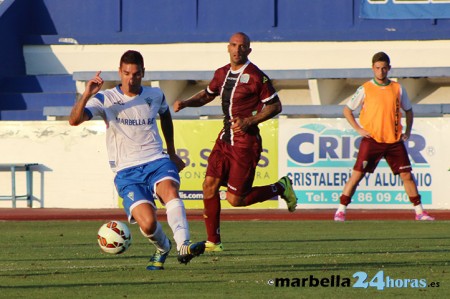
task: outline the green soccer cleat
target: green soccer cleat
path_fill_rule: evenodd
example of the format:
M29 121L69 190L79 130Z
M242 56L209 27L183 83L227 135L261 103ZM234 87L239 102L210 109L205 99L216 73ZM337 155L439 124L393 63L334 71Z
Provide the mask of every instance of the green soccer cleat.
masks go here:
M171 244L169 240L169 250L168 250L165 252L161 252L161 251L157 249L154 254L150 259L147 265L146 269L149 270L164 270L164 263L166 259L169 254L171 248Z
M292 186L292 182L289 178L288 176L284 176L277 182L280 183L284 188L284 193L280 196L286 201L288 208L289 212L294 212L296 208L298 199L297 198L294 191Z
M185 264L189 263L191 259L204 253L205 251L205 241L201 242L193 243L188 240L186 240L183 244L178 252L178 256L177 258L180 263Z
M222 243L221 242L217 243L212 242L208 241L205 244L205 251L208 252L220 252L224 251L224 248Z

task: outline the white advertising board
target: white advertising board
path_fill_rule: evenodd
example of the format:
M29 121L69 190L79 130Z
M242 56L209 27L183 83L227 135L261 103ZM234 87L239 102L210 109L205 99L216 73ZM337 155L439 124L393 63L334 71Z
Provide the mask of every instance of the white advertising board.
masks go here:
M300 207L313 208L335 208L339 203L339 197L346 182L350 177L356 158L361 137L352 129L345 119L279 119L279 175L287 174L292 178L295 191L299 200ZM450 193L450 156L448 152L450 148L449 134L450 118L415 118L410 140L406 143L414 174L424 206L431 209L446 209L450 208L448 197ZM352 199L351 207L370 208L382 208L395 209L410 208L411 204L404 190L402 182L399 176L392 173L386 161L382 159L373 174L367 174L360 183Z

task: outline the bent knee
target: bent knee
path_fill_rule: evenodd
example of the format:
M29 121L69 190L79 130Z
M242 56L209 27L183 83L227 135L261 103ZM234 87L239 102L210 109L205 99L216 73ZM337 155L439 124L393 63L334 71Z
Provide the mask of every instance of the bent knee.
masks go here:
M142 218L137 221L138 224L142 232L146 234L147 235L152 235L155 231L157 227L157 223L155 219L153 219L150 217L146 218Z
M211 179L205 179L202 186L204 197L205 198L210 198L214 196L218 191L220 186L219 185L220 181L219 180Z
M230 196L228 193L227 197L227 201L234 207L238 207L245 206L244 202L244 198L242 197L234 196Z

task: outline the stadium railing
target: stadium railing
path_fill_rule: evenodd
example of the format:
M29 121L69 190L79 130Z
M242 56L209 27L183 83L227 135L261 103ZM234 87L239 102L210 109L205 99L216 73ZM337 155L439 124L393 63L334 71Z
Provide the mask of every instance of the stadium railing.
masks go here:
M343 117L343 109L344 105L286 105L280 115L280 117L320 118L338 118ZM180 111L175 114L170 106L172 117L175 119L215 118L223 116L222 108L219 106L204 106L193 109L185 109ZM450 114L450 104L413 104L413 109L415 117L439 117ZM44 108L43 114L48 118L56 117L59 118L63 118L69 116L72 106L50 106Z
M271 79L276 80L323 79L347 79L370 78L374 75L370 68L350 68L348 69L321 69L265 70L264 71ZM208 80L212 79L214 71L147 71L143 81L174 80ZM434 67L430 68L418 67L420 68L411 67L409 68L393 68L390 72L390 77L397 78L416 78L439 77L450 77L450 67ZM78 81L88 81L97 73L94 71L73 72L73 80ZM119 81L119 76L117 71L104 71L101 75L105 81Z
M330 89L336 88L334 84L327 84L334 79L370 79L373 75L372 69L368 68L350 68L348 69L304 69L282 70L265 70L264 72L273 80L317 80L323 83L320 87L330 93ZM287 105L290 109L284 109L281 115L292 117L342 117L342 105L337 105L321 103L320 100L310 105ZM142 81L170 81L209 80L214 76L214 71L147 71ZM415 68L414 66L407 68L393 68L390 72L390 77L394 78L403 79L412 78L420 80L427 80L427 78L441 78L450 77L450 67ZM413 105L415 115L420 117L436 117L450 114L450 104L445 103L439 104L419 104ZM216 117L222 114L220 106L205 106L195 109L187 109L174 114L174 118L187 118ZM43 108L43 114L49 119L53 119L64 118L70 114L71 107L65 106L48 106ZM73 72L72 78L77 82L83 84L95 76L95 71ZM117 71L103 71L101 75L104 80L108 82L121 81Z

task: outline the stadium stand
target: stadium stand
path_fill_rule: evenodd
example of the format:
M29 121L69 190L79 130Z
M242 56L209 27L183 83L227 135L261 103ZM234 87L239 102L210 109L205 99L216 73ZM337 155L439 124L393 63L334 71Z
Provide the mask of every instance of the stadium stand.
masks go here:
M312 69L310 70L269 70L265 71L267 75L275 81L282 80L345 79L367 79L371 77L372 73L371 69ZM301 105L295 104L288 107L290 108L283 112L283 115L290 116L317 117L342 117L342 105ZM167 80L171 81L210 80L213 75L213 71L155 71L153 72L148 72L143 81L163 81ZM392 77L397 78L415 78L415 79L432 77L436 78L447 77L450 72L450 67L438 67L436 68L401 68L393 69L391 73ZM417 116L441 116L448 113L450 108L450 104L429 104L425 105L414 105L414 111ZM206 116L211 117L217 115L221 115L221 108L217 106L207 106L196 109L189 109L181 111L175 116L178 118L196 118ZM48 106L44 108L43 114L49 119L53 119L67 116L70 112L71 106ZM73 80L84 82L91 79L96 73L91 71L73 73ZM114 82L119 80L117 71L109 71L107 72L102 72L102 78L106 81L110 81ZM325 84L321 88L326 90L332 93L337 90L334 84Z
M373 20L360 17L361 0L346 0L345 4L324 0L307 3L303 2L289 3L276 0L221 1L188 1L171 6L156 0L143 1L99 0L89 4L63 0L16 1L5 0L0 2L0 34L5 42L0 49L0 55L5 58L0 73L0 120L36 120L64 118L83 86L84 82L92 77L93 70L86 66L74 69L73 65L80 65L84 57L91 62L115 65L118 54L114 53L114 60L110 61L111 50L108 45L176 45L180 43L195 45L225 42L232 32L244 30L258 43L285 43L281 52L268 53L269 60L280 61L285 57L290 57L295 42L319 43L313 51L318 55L316 61L300 51L296 60L306 59L318 62L317 68L298 68L272 67L264 70L274 81L274 85L279 90L284 105L290 106L289 113L293 115L304 114L327 117L336 116L341 106L362 80L371 77L370 69L352 65L344 68L339 63L344 59L342 45L351 42L358 44L373 41L386 41L396 43L400 41L414 41L414 47L424 48L425 57L414 56L414 49L401 43L397 51L415 59L393 68L391 75L403 83L417 106L418 115L442 115L449 111L448 89L450 85L450 62L438 51L439 46L428 48L427 41L447 41L450 25L450 19ZM219 66L214 59L207 69L203 66L164 65L147 73L146 83L162 87L170 101L180 95L185 96L205 86L212 75L213 69ZM196 117L221 112L213 104L187 115L178 114L177 117ZM119 79L115 71L107 70L101 74L108 84L114 84ZM91 46L104 53L100 58L87 50L87 46ZM239 5L242 9L238 12L227 8ZM221 48L220 59L225 62L226 54ZM185 49L178 48L170 55L176 55ZM439 62L428 63L423 61L433 59ZM202 54L201 46L194 50ZM98 11L103 13L99 22ZM332 42L324 47L323 41ZM153 21L148 25L149 15Z
M0 103L0 120L45 120L46 118L43 113L44 106L60 106L73 105L76 98L76 91L74 82L71 76L67 75L39 75L37 76L21 76L6 78L0 81L0 97L2 100Z
M360 69L350 68L348 69L314 69L292 70L265 70L264 72L273 80L321 79L325 79L372 78L372 70L368 68ZM172 80L210 80L213 75L213 71L151 71L143 79L149 81ZM410 78L433 77L446 77L450 76L450 67L418 68L411 67L409 68L395 68L390 72L390 76L396 78ZM73 72L73 80L78 81L86 81L91 79L96 73L89 70L85 72ZM102 78L107 81L116 81L120 79L116 71L109 71L107 72L102 72Z

